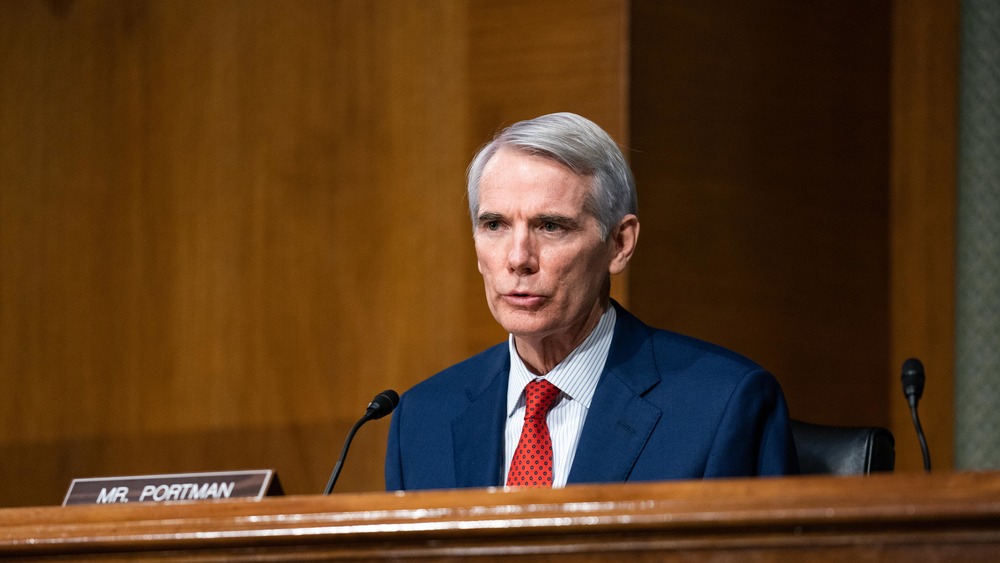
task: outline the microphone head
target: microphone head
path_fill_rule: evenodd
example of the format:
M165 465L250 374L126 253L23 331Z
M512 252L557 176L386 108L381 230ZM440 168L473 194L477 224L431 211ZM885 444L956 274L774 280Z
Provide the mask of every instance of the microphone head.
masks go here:
M375 396L368 406L366 416L372 420L381 418L389 414L395 409L399 402L399 397L398 393L390 389L382 392Z
M924 389L925 379L924 368L920 360L916 358L909 358L903 363L901 379L903 388L904 395L912 401L918 400L922 395Z

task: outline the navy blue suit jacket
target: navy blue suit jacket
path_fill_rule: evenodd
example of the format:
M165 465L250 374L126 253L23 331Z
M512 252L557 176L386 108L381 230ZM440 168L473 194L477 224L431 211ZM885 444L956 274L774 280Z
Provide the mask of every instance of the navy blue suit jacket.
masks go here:
M785 399L775 378L754 362L720 347L688 337L648 327L617 304L617 321L609 355L589 410L567 484L794 474L798 472ZM497 486L504 484L504 432L509 364L508 345L503 342L422 382L404 394L392 418L385 465L386 490L438 489Z

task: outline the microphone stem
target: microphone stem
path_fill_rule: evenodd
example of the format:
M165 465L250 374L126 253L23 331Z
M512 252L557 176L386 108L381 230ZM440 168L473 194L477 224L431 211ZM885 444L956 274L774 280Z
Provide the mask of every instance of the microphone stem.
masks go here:
M339 458L335 466L325 490L324 495L329 495L332 491L341 471L344 462L351 443L355 435L362 425L366 423L370 418L368 413L356 422L348 434L344 444Z
M922 453L925 472L930 474L931 470L931 463L928 445L919 418L915 401L910 404L911 417L916 430Z

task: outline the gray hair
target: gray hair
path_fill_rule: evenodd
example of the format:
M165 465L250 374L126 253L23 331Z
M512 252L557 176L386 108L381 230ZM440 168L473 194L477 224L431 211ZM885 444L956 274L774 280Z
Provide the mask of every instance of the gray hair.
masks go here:
M479 208L479 186L484 169L492 157L502 148L509 148L550 159L562 164L578 175L592 177L592 192L585 198L586 209L599 221L602 239L606 240L610 232L625 215L637 213L637 199L633 175L615 141L595 123L577 114L563 112L550 114L516 123L501 131L478 151L469 166L467 173L467 189L470 213L475 230Z

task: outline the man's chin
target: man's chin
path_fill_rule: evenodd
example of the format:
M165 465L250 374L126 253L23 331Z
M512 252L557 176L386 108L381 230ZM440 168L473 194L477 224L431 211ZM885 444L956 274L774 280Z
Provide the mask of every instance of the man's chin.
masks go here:
M550 331L549 323L544 318L540 318L536 315L525 314L523 315L507 315L498 321L505 331L519 338L528 338L544 336Z

